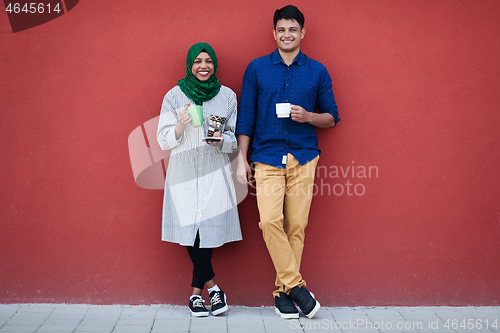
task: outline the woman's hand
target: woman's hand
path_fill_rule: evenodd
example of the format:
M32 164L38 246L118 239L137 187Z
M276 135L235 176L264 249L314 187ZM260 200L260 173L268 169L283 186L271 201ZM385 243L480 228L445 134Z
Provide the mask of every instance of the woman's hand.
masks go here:
M190 116L188 115L186 111L190 105L188 102L177 115L177 118L182 125L186 128L192 120Z
M190 123L192 119L191 118L187 113L186 110L190 105L188 102L177 115L178 122L175 127L175 135L177 140L178 140L186 128Z
M215 132L213 136L214 137L222 137L222 140L218 141L209 141L208 144L215 147L222 145L224 141L224 139L221 133L219 132Z

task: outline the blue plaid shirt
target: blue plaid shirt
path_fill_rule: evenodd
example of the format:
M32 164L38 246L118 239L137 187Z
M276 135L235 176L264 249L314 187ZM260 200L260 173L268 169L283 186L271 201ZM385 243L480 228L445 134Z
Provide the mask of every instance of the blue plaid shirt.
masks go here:
M337 107L332 90L332 83L331 78L325 66L300 52L290 66L286 65L281 58L277 48L273 53L253 60L246 69L244 76L236 128L236 135L241 134L248 136L253 139L251 158L252 162L259 162L282 168L287 167L283 162L283 155L292 154L302 166L319 155L320 151L317 146L318 142L314 127L308 123L297 123L290 118L277 118L275 103L289 103L300 106L310 112L316 112L316 108L322 113L330 113L336 122L340 121Z

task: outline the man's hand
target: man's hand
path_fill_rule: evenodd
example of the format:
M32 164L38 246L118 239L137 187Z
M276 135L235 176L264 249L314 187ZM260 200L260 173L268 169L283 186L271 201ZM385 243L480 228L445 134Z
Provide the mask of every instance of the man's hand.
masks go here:
M308 123L316 127L323 128L330 128L335 126L335 121L332 115L328 113L323 113L309 112L302 107L297 105L292 105L290 114L292 120L300 123Z
M307 111L303 107L296 105L292 105L290 114L292 120L301 123L310 122L311 117L312 113Z
M237 159L238 163L237 170L237 178L239 183L251 185L252 183L252 171L248 162L247 157L247 153L250 141L250 138L245 135L241 134L237 136L237 138L239 147L239 151Z
M242 184L246 184L251 185L251 182L252 172L248 162L247 162L246 158L242 158L238 157L237 176L238 181Z

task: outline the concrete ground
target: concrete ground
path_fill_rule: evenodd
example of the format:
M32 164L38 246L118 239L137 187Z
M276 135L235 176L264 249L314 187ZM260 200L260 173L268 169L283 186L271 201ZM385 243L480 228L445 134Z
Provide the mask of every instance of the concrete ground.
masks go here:
M104 333L166 333L170 332L187 333L244 333L319 332L422 332L500 332L500 307L387 307L321 308L313 319L309 319L301 314L299 319L288 320L282 319L274 313L274 307L252 307L230 306L229 311L222 315L199 318L191 317L189 309L183 306L162 305L140 306L116 305L105 306L93 305L43 304L0 304L0 333L14 332L39 333L45 332L56 333L77 333L81 332Z

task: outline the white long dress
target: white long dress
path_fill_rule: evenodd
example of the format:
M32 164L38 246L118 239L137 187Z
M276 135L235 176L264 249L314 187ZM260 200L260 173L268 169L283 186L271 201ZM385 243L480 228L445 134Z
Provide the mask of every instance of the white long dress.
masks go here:
M157 134L157 140L161 148L165 150L171 149L166 176L162 220L162 240L189 246L193 246L198 231L200 238L200 247L205 248L219 247L225 243L242 239L231 167L228 154L237 151L237 141L234 133L237 115L237 104L236 93L222 85L219 94L211 100L203 103L204 122L202 127L196 128L188 125L179 139L175 138L174 126L178 123L177 115L187 103L194 104L181 90L177 85L165 95L162 105ZM216 147L210 146L201 139L206 136L210 114L225 117L226 121L223 133L224 140L223 145Z

